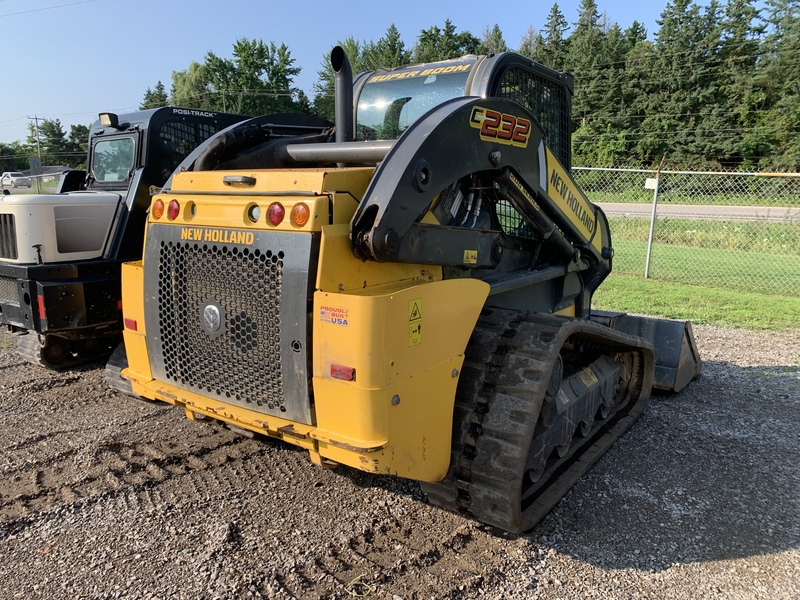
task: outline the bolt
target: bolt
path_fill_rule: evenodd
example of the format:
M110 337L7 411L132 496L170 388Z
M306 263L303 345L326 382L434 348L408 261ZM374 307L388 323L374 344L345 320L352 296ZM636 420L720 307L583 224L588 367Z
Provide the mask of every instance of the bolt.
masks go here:
M394 395L392 398L391 402L393 406L399 405L400 401L400 399L399 395Z
M454 378L458 377L459 373L459 370L457 369L453 369L452 372L452 377Z

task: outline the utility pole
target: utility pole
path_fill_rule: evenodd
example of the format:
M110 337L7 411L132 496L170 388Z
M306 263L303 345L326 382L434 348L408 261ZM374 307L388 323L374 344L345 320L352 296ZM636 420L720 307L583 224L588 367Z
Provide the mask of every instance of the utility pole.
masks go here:
M35 121L35 128L37 148L37 154L39 161L40 166L41 164L41 155L40 140L38 124L38 115L34 115L33 117L28 116L27 119ZM37 193L41 193L40 182L40 177L36 174L32 173L32 175L36 175L37 189Z

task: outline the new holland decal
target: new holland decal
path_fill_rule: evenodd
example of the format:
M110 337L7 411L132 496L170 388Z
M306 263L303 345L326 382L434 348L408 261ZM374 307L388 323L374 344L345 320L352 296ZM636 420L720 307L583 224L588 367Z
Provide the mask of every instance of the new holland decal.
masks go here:
M242 231L211 228L199 228L183 227L181 230L181 239L197 241L235 244L242 245L252 245L254 242L254 233L249 231Z

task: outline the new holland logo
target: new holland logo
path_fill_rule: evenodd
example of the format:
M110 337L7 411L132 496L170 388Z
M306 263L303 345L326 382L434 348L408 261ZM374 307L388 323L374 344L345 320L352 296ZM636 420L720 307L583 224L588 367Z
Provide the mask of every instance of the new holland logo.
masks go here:
M225 332L225 313L223 308L213 299L209 299L201 308L201 327L208 335L212 340L217 338Z

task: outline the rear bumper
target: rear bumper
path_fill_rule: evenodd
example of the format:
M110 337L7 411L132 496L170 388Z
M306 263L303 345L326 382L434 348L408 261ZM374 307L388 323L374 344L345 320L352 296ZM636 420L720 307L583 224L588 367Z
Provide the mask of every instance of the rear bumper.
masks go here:
M98 330L120 331L121 324L120 261L93 261L85 263L50 265L21 265L0 263L0 323L45 334L56 334L77 339L95 336Z

